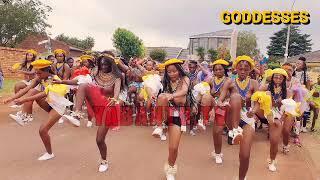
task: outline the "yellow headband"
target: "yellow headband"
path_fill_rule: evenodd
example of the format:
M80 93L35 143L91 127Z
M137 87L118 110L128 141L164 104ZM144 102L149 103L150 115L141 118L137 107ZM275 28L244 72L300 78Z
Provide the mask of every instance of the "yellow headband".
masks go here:
M173 64L183 64L183 61L175 58L171 59L170 59L165 62L164 65L166 67Z
M37 56L37 52L35 50L31 49L29 49L29 51L28 49L26 53L30 53L34 55L35 56Z
M66 55L66 52L62 49L56 49L54 52L55 56L57 54L62 54Z
M236 68L236 67L239 63L239 62L243 61L247 61L250 65L252 70L254 68L255 64L253 59L251 59L251 57L244 55L242 56L238 56L234 62L233 65L234 68Z
M280 74L286 77L288 77L288 75L286 71L284 69L280 68L277 68L272 70L272 75L276 74Z
M88 60L92 60L95 58L93 56L87 55L84 55L80 56L81 63L82 62Z
M221 65L223 65L228 66L229 64L230 63L222 59L217 59L219 60L215 60L215 61L211 63L212 66L220 64Z
M52 62L47 60L41 59L37 60L36 60L30 64L32 65L34 69L39 69L37 70L41 69L51 66Z

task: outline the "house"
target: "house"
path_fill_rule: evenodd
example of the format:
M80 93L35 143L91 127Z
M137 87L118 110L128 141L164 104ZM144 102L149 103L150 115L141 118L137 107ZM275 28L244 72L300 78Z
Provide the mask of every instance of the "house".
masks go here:
M237 35L238 34L236 30L230 29L225 29L227 30L222 30L214 32L199 34L190 36L189 41L188 50L189 48L189 55L192 59L197 57L197 53L196 49L200 47L204 48L205 52L206 52L210 49L218 50L218 48L222 46L226 48L226 49L230 51L231 59L234 59L236 56ZM208 59L207 53L205 59Z
M186 60L198 60L199 58L197 55L196 49L200 47L204 48L206 53L210 48L211 49L218 50L218 48L222 46L226 48L226 49L230 51L231 59L237 58L236 57L237 34L237 30L228 29L226 30L222 30L214 32L201 34L190 36L189 41L188 47L187 48L175 47L147 47L146 50L146 56L149 56L150 52L155 49L162 49L166 51L167 53L167 59L174 58L176 58ZM207 60L209 59L207 54L206 54L205 59Z
M295 64L299 57L303 56L306 58L306 62L308 69L309 75L314 83L315 82L317 81L317 78L320 73L320 50L318 50L316 51L310 52L303 54L295 56L289 57L287 60L287 62L294 64ZM284 62L283 58L280 62Z
M24 49L33 49L37 51L38 53L47 55L48 53L48 48L47 48L49 40L48 42L48 36L40 34L35 34L27 37L20 43L17 46L17 48ZM73 47L69 45L64 42L60 41L50 38L50 42L52 51L54 51L56 49L62 49L66 51L67 55L67 56L74 57L78 57L82 55L84 51L84 50L74 47Z
M299 58L300 57L302 56L306 58L306 63L308 67L314 70L318 70L320 73L320 50L315 51L311 52L310 52L303 54L290 57L287 60L287 62L291 63L295 63ZM282 63L285 60L281 60Z

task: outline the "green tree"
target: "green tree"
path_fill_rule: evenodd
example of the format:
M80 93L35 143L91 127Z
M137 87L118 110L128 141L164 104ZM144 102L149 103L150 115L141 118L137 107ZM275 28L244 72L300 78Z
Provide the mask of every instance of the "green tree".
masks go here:
M165 50L163 49L155 49L150 52L150 57L154 60L158 60L156 61L163 62L166 58L167 54Z
M240 31L238 35L237 42L237 53L236 51L237 56L246 55L253 57L254 56L258 54L259 54L259 50L257 47L257 38L255 34L253 32L249 31Z
M218 52L217 59L223 59L228 61L232 58L231 57L229 50L224 47L225 46L220 46L217 51Z
M126 29L122 28L117 28L113 35L113 39L112 40L115 48L120 51L121 55L127 60L128 60L133 57L143 57L144 55L145 49L143 43L143 41L133 33L130 31Z
M289 42L288 55L288 57L306 53L311 51L311 42L310 35L306 34L302 34L298 26L291 26ZM269 46L267 46L267 53L272 60L273 58L273 61L278 61L279 59L284 57L286 44L287 34L288 27L284 27L279 31L275 33L274 34L270 39L271 41Z
M33 33L45 33L46 28L51 26L47 22L48 13L52 11L51 7L46 5L39 0L5 0L7 1L2 0L2 4L0 7L0 46L14 47L16 45L20 42L27 36Z
M210 60L213 61L217 59L218 53L217 51L213 49L209 49L207 53L208 53Z
M196 49L197 55L198 57L199 55L199 60L202 61L204 61L205 55L205 49L203 47L199 47Z
M63 34L59 34L55 39L67 43L67 44L75 47L78 48L85 50L90 50L94 47L95 41L93 37L86 37L85 39L81 39L74 37L70 37Z

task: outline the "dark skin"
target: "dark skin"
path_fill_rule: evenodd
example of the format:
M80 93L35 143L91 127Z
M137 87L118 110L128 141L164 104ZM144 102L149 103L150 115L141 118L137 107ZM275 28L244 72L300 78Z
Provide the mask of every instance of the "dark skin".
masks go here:
M244 102L239 94L238 90L235 84L232 80L228 80L224 85L217 103L218 106L222 106L222 103L225 99L228 93L231 93L230 100L230 108L232 109L231 114L231 120L233 124L233 128L239 127L240 113ZM242 139L240 142L240 148L239 157L240 161L239 172L239 180L244 180L247 173L249 167L249 163L251 148L255 131L250 125L246 125L242 128L243 132ZM241 61L237 64L236 69L238 76L239 80L242 81L246 79L249 75L252 69L248 61ZM258 90L259 85L256 80L250 79L250 84L248 92L246 95L245 100L247 102L251 102L250 98L254 92Z
M49 72L45 72L41 70L37 70L36 73L36 77L29 86L28 86L17 93L12 97L9 98L4 101L5 104L9 103L13 101L18 105L30 102L36 101L39 106L44 110L48 112L49 116L48 121L42 122L44 123L40 126L39 133L41 138L43 142L47 152L52 155L51 139L48 133L52 126L61 118L60 114L50 107L46 100L47 94L46 96L45 92L40 92L34 89L42 80L46 80L49 76L53 76Z
M35 74L35 73L32 69L31 71L25 70L22 69L18 70L15 71L10 68L9 71L13 73L17 73L25 75L24 76L24 80L28 81L33 79ZM14 92L16 93L27 86L26 84L22 82L19 82L15 84L14 88ZM33 62L34 56L32 53L27 53L26 55L27 65L28 63L27 67L28 66Z
M303 71L303 69L305 65L304 61L300 60L297 60L296 64L296 68L298 68L295 70L299 71ZM306 87L309 91L311 87L311 81L309 80L308 79L306 83Z
M109 127L108 127L104 124L98 127L96 138L96 142L100 152L101 158L106 161L107 153L107 146L105 142L105 140ZM86 99L90 102L89 103L93 104L93 99L92 101L91 96L88 96L88 93L90 93L90 89L88 88L88 84L81 84L78 89L77 91L76 98L75 111L79 111L80 112L85 99ZM110 87L103 88L103 91L106 97L113 98L116 100L118 99L120 92L121 83L121 79L117 78L114 85ZM112 70L112 68L110 60L106 59L102 59L101 62L100 73L110 73ZM59 83L62 83L74 85L77 85L77 80L72 80L68 81L63 81ZM110 105L114 105L116 103L114 100L110 100Z
M66 80L70 78L71 74L71 69L67 63L63 64L65 56L64 54L56 54L57 63L53 65L54 73L55 71L56 75L58 75L60 79ZM61 68L59 67L63 66L59 72L58 71L58 67Z
M178 88L177 86L177 89L175 93L171 94L167 93L163 93L159 95L157 103L157 106L162 107L167 107L170 100L173 100L176 105L179 106L183 106L186 102L186 96L188 91L188 87L190 83L190 82L189 78L185 77L181 77L177 68L173 65L169 65L167 68L167 72L169 76L171 82L174 83L180 78L181 78L182 82ZM169 152L168 163L170 166L174 166L175 164L178 153L178 149L182 133L180 127L174 124L173 125L169 125L168 129L169 143ZM164 110L161 110L162 114L166 114ZM157 125L160 126L160 124Z
M226 126L220 126L215 123L214 124L212 135L214 144L215 152L216 154L220 154L221 153L222 145L222 136L223 128ZM223 66L221 65L214 65L213 68L214 76L220 79L221 77L222 79L225 75L225 71ZM218 92L215 92L214 86L213 83L214 79L213 77L211 81L210 79L210 84L212 88L211 93L214 98L218 98L220 96L222 89L221 87ZM212 117L214 114L214 109L213 108L211 112L210 113ZM225 77L226 78L225 81L227 81L231 78ZM233 126L232 125L228 125L229 129ZM229 122L230 122L231 121L226 121ZM231 123L227 123L229 124Z
M189 63L188 66L189 72L192 74L196 73L198 67L197 63ZM193 87L194 86L198 83L195 79L192 83L191 81L191 86Z
M315 103L314 102L310 102L310 108L312 112L313 110L314 114L312 122L311 129L312 131L316 130L314 129L317 118L318 120L319 108L317 108ZM314 92L312 96L315 97L317 97L318 99L319 95L319 92ZM320 77L318 77L318 81L317 84L320 85Z
M283 135L283 144L288 145L290 131L292 127L294 119L294 118L285 114L283 114L281 118L282 119L271 119L267 118L269 123L269 131L270 137L269 135L270 147L270 158L271 160L275 160L278 152L278 146L281 136L281 132ZM284 77L283 75L279 74L274 74L273 77L272 81L274 82L275 88L280 87L285 78ZM265 118L264 113L259 107L259 103L255 102L255 107L252 113L256 115L261 118ZM260 87L259 91L267 91L271 96L271 92L268 91L268 84ZM276 104L274 100L272 102L272 107L276 107L280 108L282 104ZM288 89L287 90L287 96L288 98L292 97L292 93L293 92ZM284 122L282 126L281 120ZM282 99L278 100L281 102Z

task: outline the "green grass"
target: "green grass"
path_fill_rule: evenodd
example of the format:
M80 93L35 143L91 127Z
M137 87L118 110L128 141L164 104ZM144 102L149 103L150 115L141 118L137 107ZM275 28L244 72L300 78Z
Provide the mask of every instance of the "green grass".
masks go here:
M3 88L1 89L0 90L0 96L5 96L9 95L13 93L14 85L19 81L21 80L13 79L5 79L3 84Z

